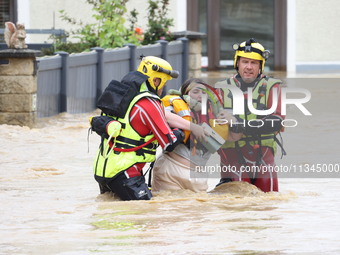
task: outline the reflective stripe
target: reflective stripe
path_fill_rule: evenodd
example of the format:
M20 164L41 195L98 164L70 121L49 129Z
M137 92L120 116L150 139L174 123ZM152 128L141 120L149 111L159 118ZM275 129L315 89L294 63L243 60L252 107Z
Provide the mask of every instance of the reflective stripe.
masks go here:
M184 110L177 112L178 115L182 117L186 116L190 116L190 111L188 110Z
M178 96L173 96L175 97L171 97L169 100L170 104L172 105L174 100L182 100L182 98Z
M173 111L174 110L173 106L168 106L164 108L166 111Z
M191 121L191 113L188 105L184 99L176 95L166 95L161 99L165 107L165 109L171 109L171 111L176 113L177 114L181 117L189 121ZM184 143L188 140L190 133L190 131L188 130L184 130L185 137L183 141L184 141Z

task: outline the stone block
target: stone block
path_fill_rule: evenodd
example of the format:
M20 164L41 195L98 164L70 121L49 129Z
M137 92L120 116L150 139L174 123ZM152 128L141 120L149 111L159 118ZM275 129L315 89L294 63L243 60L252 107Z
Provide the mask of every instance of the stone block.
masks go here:
M9 58L5 59L2 59L2 61L8 61L8 63L4 64L0 64L0 75L34 75L35 73L35 64L34 59L29 59L31 58L26 59L16 58Z
M199 78L203 75L202 74L201 70L189 70L188 77L191 78Z
M0 112L6 113L23 112L31 112L36 111L36 94L0 94Z
M189 43L189 54L201 54L202 52L202 41L200 40L190 40Z
M201 69L201 54L189 54L189 70L192 70Z
M36 93L37 91L37 80L36 76L24 76L19 75L15 76L0 76L0 85L1 83L0 90L0 94L13 94L15 93L22 94L29 93L27 94Z
M22 112L12 113L4 112L0 112L0 124L16 125L32 127L35 125L37 116L36 112Z

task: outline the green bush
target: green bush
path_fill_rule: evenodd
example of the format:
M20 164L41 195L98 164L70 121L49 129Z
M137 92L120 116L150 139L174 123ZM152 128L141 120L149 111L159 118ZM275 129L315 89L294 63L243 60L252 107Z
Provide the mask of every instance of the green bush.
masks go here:
M154 43L158 40L166 40L170 41L171 39L170 27L173 26L173 19L167 18L168 10L169 0L149 0L148 15L148 29L146 30L142 44L147 45L145 44L150 44Z
M62 19L73 25L77 26L80 28L66 33L68 37L76 38L79 42L75 43L71 42L64 42L64 38L53 36L55 51L65 51L69 53L86 51L93 47L112 48L121 47L125 44L130 43L137 45L154 43L158 40L162 39L167 40L171 40L170 32L170 28L173 24L173 19L167 19L169 0L148 0L148 22L145 34L143 34L141 28L137 27L138 19L138 13L135 8L127 15L126 4L129 0L87 0L87 3L92 4L93 16L97 22L93 24L85 24L72 18L63 10L60 11ZM125 16L128 16L128 21L131 23L129 29L125 25ZM42 52L49 55L51 53L47 50Z

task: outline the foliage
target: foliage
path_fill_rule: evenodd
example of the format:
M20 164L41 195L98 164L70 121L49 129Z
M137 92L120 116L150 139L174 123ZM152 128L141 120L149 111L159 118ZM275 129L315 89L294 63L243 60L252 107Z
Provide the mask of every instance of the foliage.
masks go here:
M148 27L144 35L141 28L137 26L138 18L138 12L134 9L127 15L126 4L129 0L87 0L87 3L91 4L94 13L93 18L97 21L93 24L86 24L71 17L63 10L60 11L62 19L78 28L67 33L67 37L78 38L78 43L69 42L65 42L64 38L57 36L52 36L55 47L54 51L65 51L70 53L75 52L82 52L94 47L110 48L121 47L125 44L132 43L136 45L153 43L160 39L171 40L170 29L173 23L173 19L167 19L169 0L149 0L148 15ZM125 25L125 20L124 16L128 16L129 25L128 29ZM43 53L48 54L48 49Z
M171 41L170 27L173 26L173 19L167 18L169 2L169 0L149 0L148 3L149 4L148 11L148 28L145 33L143 43L144 45L156 42L156 41L161 39Z
M53 55L54 53L55 52L60 51L64 51L70 53L88 51L94 46L89 43L85 42L70 43L72 42L66 42L66 38L70 35L67 34L63 36L61 36L53 35L49 37L54 40L53 47L54 48L45 48L41 49L42 53L45 55Z
M84 49L88 49L97 46L105 48L110 48L121 47L128 42L138 44L138 40L136 36L134 36L134 32L128 29L124 25L125 21L124 17L127 11L125 5L128 0L87 0L88 3L92 5L92 10L94 11L93 18L96 20L96 24L85 24L81 21L78 21L73 18L69 17L67 13L63 10L60 11L62 19L73 25L75 25L79 28L70 32L73 38L79 39L79 43L62 43L59 37L56 42L56 48L60 50L69 51L77 50L78 52ZM78 51L76 47L80 47Z
M129 20L130 24L130 31L134 31L135 28L137 24L138 20L138 13L136 9L135 8L130 12L130 16L128 20Z

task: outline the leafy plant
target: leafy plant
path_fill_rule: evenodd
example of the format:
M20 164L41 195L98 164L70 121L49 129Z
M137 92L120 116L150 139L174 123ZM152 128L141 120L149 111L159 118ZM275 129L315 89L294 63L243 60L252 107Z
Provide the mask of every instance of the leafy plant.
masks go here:
M130 13L128 20L130 23L129 37L128 38L129 42L138 45L144 40L143 30L139 27L137 26L138 18L138 13L136 9L134 8Z
M171 39L170 27L173 26L173 19L167 18L168 13L169 9L169 0L149 0L148 3L149 4L148 9L148 28L145 33L143 43L144 45L153 43L161 39L170 41Z
M166 18L168 12L169 0L148 0L148 27L144 35L141 28L137 26L138 18L138 12L134 9L127 15L126 4L129 0L87 0L87 3L92 4L93 16L96 22L92 24L86 24L71 17L63 10L60 11L62 19L78 28L67 33L67 37L77 38L80 41L76 43L70 42L66 42L65 38L58 36L50 36L54 41L55 51L78 52L89 50L93 47L112 48L121 47L125 44L130 43L137 45L154 43L160 39L171 40L170 28L173 24L173 19ZM128 15L129 27L125 26L126 18ZM49 53L47 49L44 54Z
M96 23L94 24L85 24L81 21L78 21L68 16L68 15L64 10L60 11L62 19L73 25L77 25L80 28L70 32L73 37L79 39L79 43L88 48L99 46L105 48L110 48L121 47L128 42L138 44L138 40L130 30L125 27L125 19L124 17L127 11L126 6L125 6L128 0L87 0L87 2L93 6L94 16ZM66 47L62 43L58 46ZM66 44L72 44L71 42ZM78 42L76 45L79 46Z

